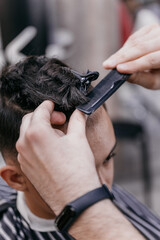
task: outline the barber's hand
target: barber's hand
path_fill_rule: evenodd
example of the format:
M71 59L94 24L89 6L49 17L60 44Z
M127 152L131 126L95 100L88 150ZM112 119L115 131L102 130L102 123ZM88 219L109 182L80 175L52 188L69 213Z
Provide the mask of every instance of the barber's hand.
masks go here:
M23 119L20 131L20 136L16 146L18 153L18 160L23 171L55 213L59 213L59 212L65 204L93 189L100 186L99 178L96 171L94 157L87 140L86 135L86 116L76 109L71 117L68 126L67 133L65 134L61 131L52 127L51 122L51 118L60 115L53 114L54 104L49 101L44 101L34 112L26 115ZM52 119L52 122L56 122L56 119Z
M121 49L109 58L102 65L107 69L117 68L117 70L123 73L130 73L132 74L129 80L130 82L135 83L147 88L152 89L160 89L160 25L151 25L143 28L131 35Z
M53 111L51 115L51 116L50 120L51 124L56 125L62 125L66 122L66 118L65 114L61 112Z

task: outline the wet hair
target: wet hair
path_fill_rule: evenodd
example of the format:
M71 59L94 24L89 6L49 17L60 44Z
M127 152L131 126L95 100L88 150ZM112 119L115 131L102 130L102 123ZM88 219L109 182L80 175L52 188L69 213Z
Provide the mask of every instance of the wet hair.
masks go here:
M74 74L68 66L57 59L53 58L49 59L43 56L31 56L16 64L8 67L3 70L0 77L0 150L3 154L4 152L11 153L16 152L15 144L18 139L22 117L27 113L31 112L40 104L45 100L53 100L55 104L55 110L64 112L68 119L74 110L76 106L87 101L87 98L84 93L80 91L80 81L78 77Z

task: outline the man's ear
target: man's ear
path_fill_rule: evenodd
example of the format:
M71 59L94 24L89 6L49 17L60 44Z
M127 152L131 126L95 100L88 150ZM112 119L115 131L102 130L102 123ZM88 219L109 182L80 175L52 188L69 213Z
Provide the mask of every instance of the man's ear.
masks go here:
M26 183L25 178L20 169L17 168L19 167L13 166L6 165L6 166L0 169L0 175L6 182L9 186L19 191L23 191L27 190L27 186Z

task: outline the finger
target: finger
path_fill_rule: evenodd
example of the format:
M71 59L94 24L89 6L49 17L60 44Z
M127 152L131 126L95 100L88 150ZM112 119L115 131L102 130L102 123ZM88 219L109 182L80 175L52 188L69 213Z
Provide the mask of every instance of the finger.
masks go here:
M29 127L32 116L33 113L28 113L30 114L27 114L23 117L22 122L20 128L20 133L18 141L16 143L16 148L19 153L21 150L21 145L22 147L21 142L23 138L24 140L24 138L26 131L28 128Z
M117 66L117 70L121 72L130 73L141 72L147 70L155 69L159 69L160 67L160 51L155 51L157 52L150 53L144 56L132 61L126 63L118 64Z
M141 30L137 32L130 37L129 38L121 49L114 54L103 63L103 66L106 68L114 68L118 64L136 59L142 56L152 52L156 51L160 49L160 36L159 38L160 33L160 29L159 25L153 25L149 27Z
M83 113L78 110L75 110L71 116L70 120L69 121L68 127L67 134L75 133L79 135L79 136L81 135L85 135L86 131L86 124L87 116Z
M145 41L140 42L139 40L136 42L129 45L131 46L126 46L121 49L115 54L111 56L108 60L103 63L105 64L103 64L105 68L113 68L117 66L118 64L125 63L129 61L135 60L150 53L157 51L160 49L160 37L157 38L149 41L143 42Z
M158 36L160 32L160 28L159 24L155 23L157 24L152 24L145 26L141 28L137 31L135 32L131 35L130 36L124 44L125 45L129 43L127 42L133 41L139 39L144 41L145 40L152 39L157 36Z
M32 125L36 124L35 125L39 124L42 125L46 125L50 126L51 124L51 116L53 112L54 108L54 103L48 100L47 100L43 102L36 108L36 110L34 112L33 116L32 114L32 119L31 123Z
M160 80L159 78L160 74L160 70L153 70L155 71L148 72L144 72L136 73L132 75L131 76L128 81L131 83L137 84L142 86L146 88L154 90L155 89L160 89Z
M51 115L51 124L58 125L62 125L66 122L66 118L65 114L61 112L53 111L53 113Z
M22 122L20 128L20 137L22 137L23 138L27 129L28 129L28 127L30 124L30 122L32 118L33 113L29 113L27 114L22 118Z
M58 132L52 127L51 120L51 116L53 112L54 108L54 103L50 101L46 100L37 107L32 116L32 119L31 119L29 128L27 136L29 142L34 142L34 146L36 149L36 146L39 147L39 144L42 144L42 141L47 147L48 141L49 141L48 136L52 137L52 141L53 139L57 139L59 136ZM42 135L45 140L45 144L42 140ZM45 138L46 135L46 140Z

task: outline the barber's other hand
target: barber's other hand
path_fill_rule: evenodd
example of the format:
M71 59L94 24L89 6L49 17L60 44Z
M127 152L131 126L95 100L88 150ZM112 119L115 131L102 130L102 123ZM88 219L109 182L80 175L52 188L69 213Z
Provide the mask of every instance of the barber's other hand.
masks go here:
M73 113L68 124L67 133L65 134L60 130L52 128L51 119L53 115L54 104L50 101L44 101L34 112L26 115L23 119L20 131L20 136L16 146L18 153L18 160L22 170L55 213L59 213L59 212L65 204L93 189L100 186L99 178L98 177L95 166L94 157L87 140L85 131L86 121L86 116L77 110Z
M118 71L124 73L130 73L132 74L129 80L130 82L135 83L147 88L152 89L160 89L160 25L156 24L157 25L152 25L144 27L130 36L122 48L103 63L103 66L107 69L117 68Z

